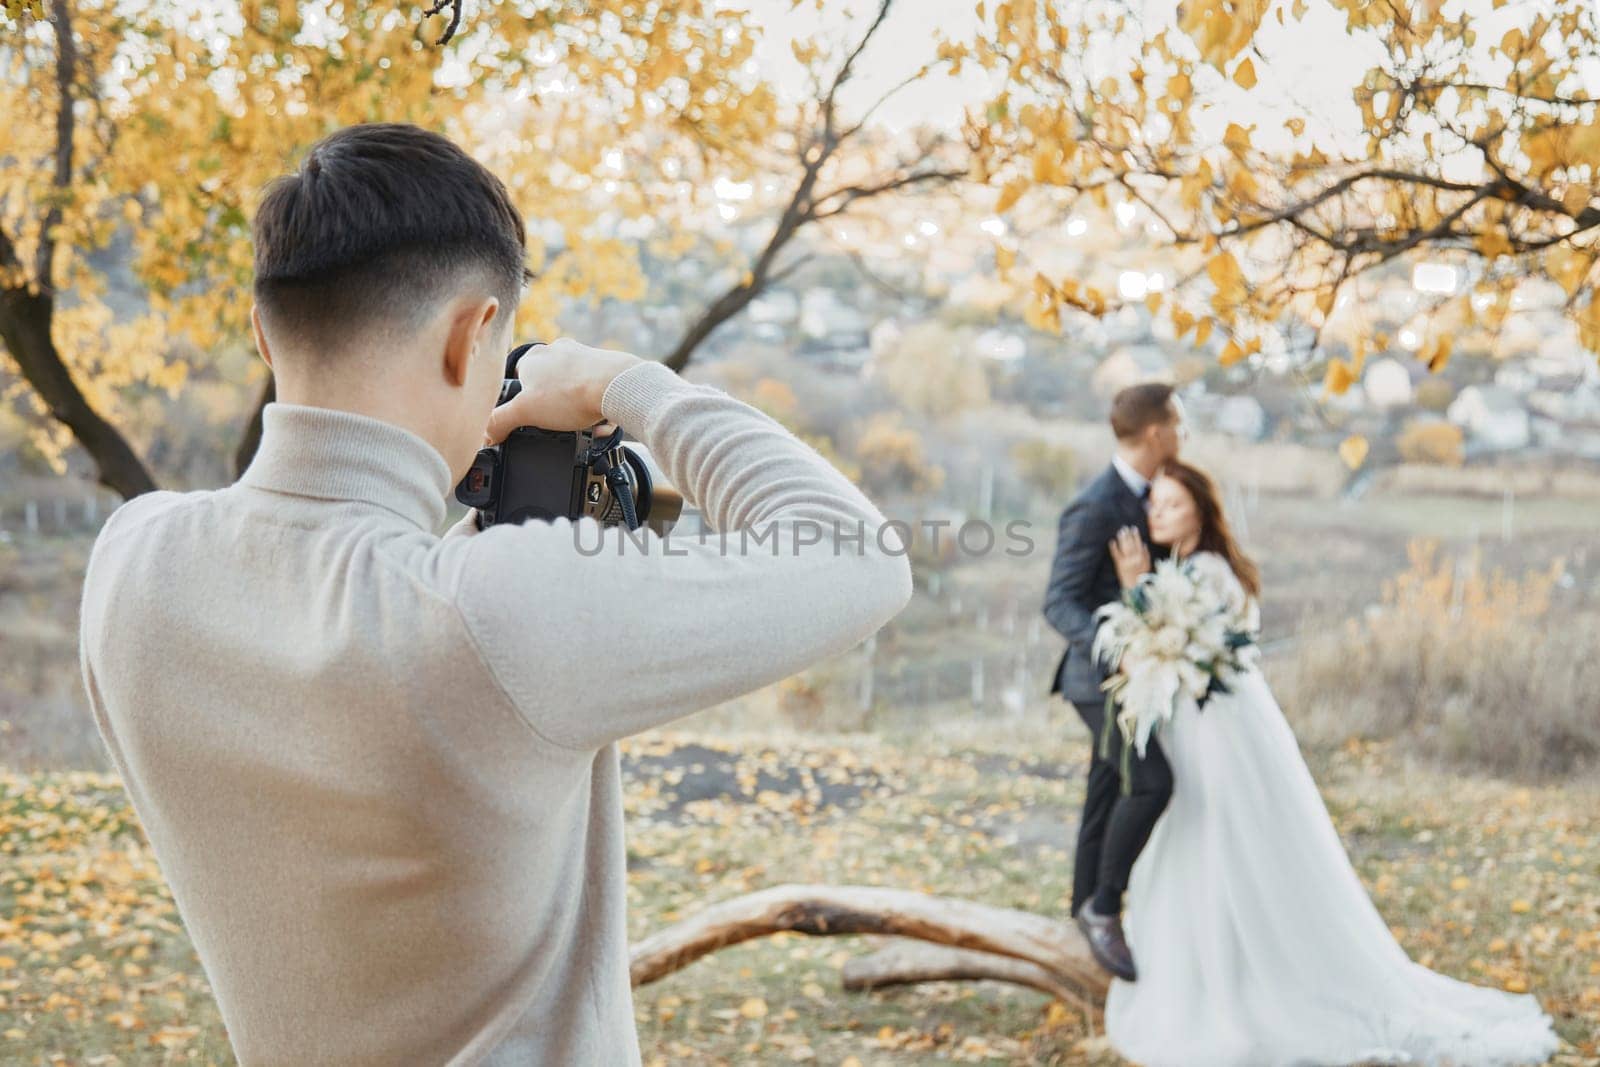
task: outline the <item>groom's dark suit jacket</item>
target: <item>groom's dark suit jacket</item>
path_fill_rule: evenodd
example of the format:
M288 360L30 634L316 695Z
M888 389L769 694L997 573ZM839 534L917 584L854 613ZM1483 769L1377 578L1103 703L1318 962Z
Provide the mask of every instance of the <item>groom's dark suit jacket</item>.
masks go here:
M1070 703L1091 707L1103 704L1106 697L1100 687L1106 673L1093 659L1091 649L1097 626L1093 615L1100 606L1120 598L1121 589L1109 546L1120 527L1135 526L1148 543L1148 521L1144 505L1113 466L1109 467L1068 503L1059 520L1058 541L1042 610L1047 620L1069 643L1055 671L1050 692L1060 692ZM1161 554L1152 548L1153 559Z

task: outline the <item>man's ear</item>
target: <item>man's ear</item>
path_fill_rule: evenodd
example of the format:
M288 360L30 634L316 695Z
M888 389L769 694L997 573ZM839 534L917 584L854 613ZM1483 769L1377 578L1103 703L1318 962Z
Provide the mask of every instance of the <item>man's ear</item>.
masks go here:
M255 344L259 355L271 369L272 363L271 352L262 325L258 305L252 304L250 315Z
M493 321L499 309L498 298L491 296L461 301L453 310L445 345L443 371L446 381L454 387L464 387L473 361L481 346L491 343L494 336Z

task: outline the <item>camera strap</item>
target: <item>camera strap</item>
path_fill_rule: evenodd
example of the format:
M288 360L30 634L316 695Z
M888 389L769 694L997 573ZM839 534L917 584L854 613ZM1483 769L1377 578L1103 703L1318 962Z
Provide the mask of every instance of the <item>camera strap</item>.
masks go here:
M623 515L628 531L636 530L639 525L631 484L621 462L613 462L613 457L620 456L620 446L624 432L619 428L604 440L592 442L584 458L586 465L591 465L603 475L613 495L622 508Z

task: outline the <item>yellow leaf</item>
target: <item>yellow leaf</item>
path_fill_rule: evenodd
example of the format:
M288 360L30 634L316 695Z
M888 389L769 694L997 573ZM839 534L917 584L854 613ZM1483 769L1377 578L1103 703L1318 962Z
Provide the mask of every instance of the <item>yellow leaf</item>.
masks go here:
M995 214L1000 214L1005 212L1014 205L1029 185L1028 180L1017 177L1003 186L994 208Z
M1492 226L1479 234L1475 243L1476 249L1484 258L1493 259L1511 252L1511 245L1502 227Z
M1233 365L1243 360L1247 353L1235 340L1230 338L1219 357L1219 363L1224 367Z
M1569 214L1575 217L1581 213L1589 204L1592 197L1591 190L1586 186L1575 184L1567 189L1562 198L1563 206Z
M1243 273L1233 255L1227 252L1221 252L1210 260L1207 265L1207 274L1216 288L1218 297L1230 304L1239 302L1245 296L1245 281Z
M1257 77L1251 60L1247 56L1237 67L1233 76L1234 83L1247 90L1253 88L1257 82Z
M0 969L8 969L16 967L17 961L13 958L9 956L0 956Z
M742 1017L749 1019L759 1019L765 1017L768 1013L768 1007L763 998L753 997L745 1000L741 1005L739 1010Z
M1030 301L1024 311L1024 322L1032 328L1041 332L1049 332L1059 335L1061 331L1060 307L1052 300L1044 301Z
M1356 380L1354 370L1349 363L1342 359L1335 358L1329 361L1324 382L1324 386L1327 391L1335 395L1344 395Z
M1002 271L1007 271L1014 265L1015 257L1015 252L1003 246L997 245L995 249L995 255L997 267Z
M1208 339L1212 331L1214 323L1212 319L1206 318L1200 321L1196 328L1194 344L1198 347L1203 345Z
M1518 976L1506 980L1504 984L1504 989L1509 992L1520 994L1527 993L1529 988L1527 980L1524 977Z
M1284 125L1294 136L1299 137L1304 133L1306 123L1304 119L1299 117L1293 117L1285 121Z
M1370 449L1367 440L1362 435L1352 435L1342 442L1339 448L1339 456L1348 467L1353 470L1359 469L1363 465Z
M1583 252L1563 244L1558 244L1545 253L1544 266L1547 273L1571 296L1575 295L1585 280L1593 264L1592 258Z
M1590 300L1577 317L1580 341L1590 352L1600 352L1600 296L1591 295Z
M1527 900L1519 898L1511 902L1510 909L1513 913L1520 914L1528 913L1531 909L1531 905Z
M1223 139L1225 145L1237 156L1241 156L1251 148L1250 132L1255 128L1253 124L1249 127L1243 127L1236 123L1229 123L1225 131Z
M1437 339L1424 350L1421 356L1426 362L1430 373L1439 373L1448 364L1451 352L1452 340L1449 336L1442 336Z

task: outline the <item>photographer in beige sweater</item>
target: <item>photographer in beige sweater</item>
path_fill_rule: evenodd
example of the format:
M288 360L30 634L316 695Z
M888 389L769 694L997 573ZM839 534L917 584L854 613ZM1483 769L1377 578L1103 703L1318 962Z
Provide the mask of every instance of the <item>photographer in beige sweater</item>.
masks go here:
M257 455L237 484L215 491L149 493L115 511L95 544L82 595L81 668L98 727L171 888L243 1065L574 1065L638 1063L626 944L623 810L617 740L765 685L859 642L899 611L912 592L903 541L852 483L774 421L712 387L687 384L662 365L564 340L532 349L517 365L521 395L495 409L525 273L524 226L500 182L447 140L408 125L355 126L329 136L268 190L254 223L256 344L277 378ZM584 519L477 527L470 516L439 537L449 495L481 447L524 425L572 431L604 420L637 439L715 531L760 531L762 539L642 536Z

